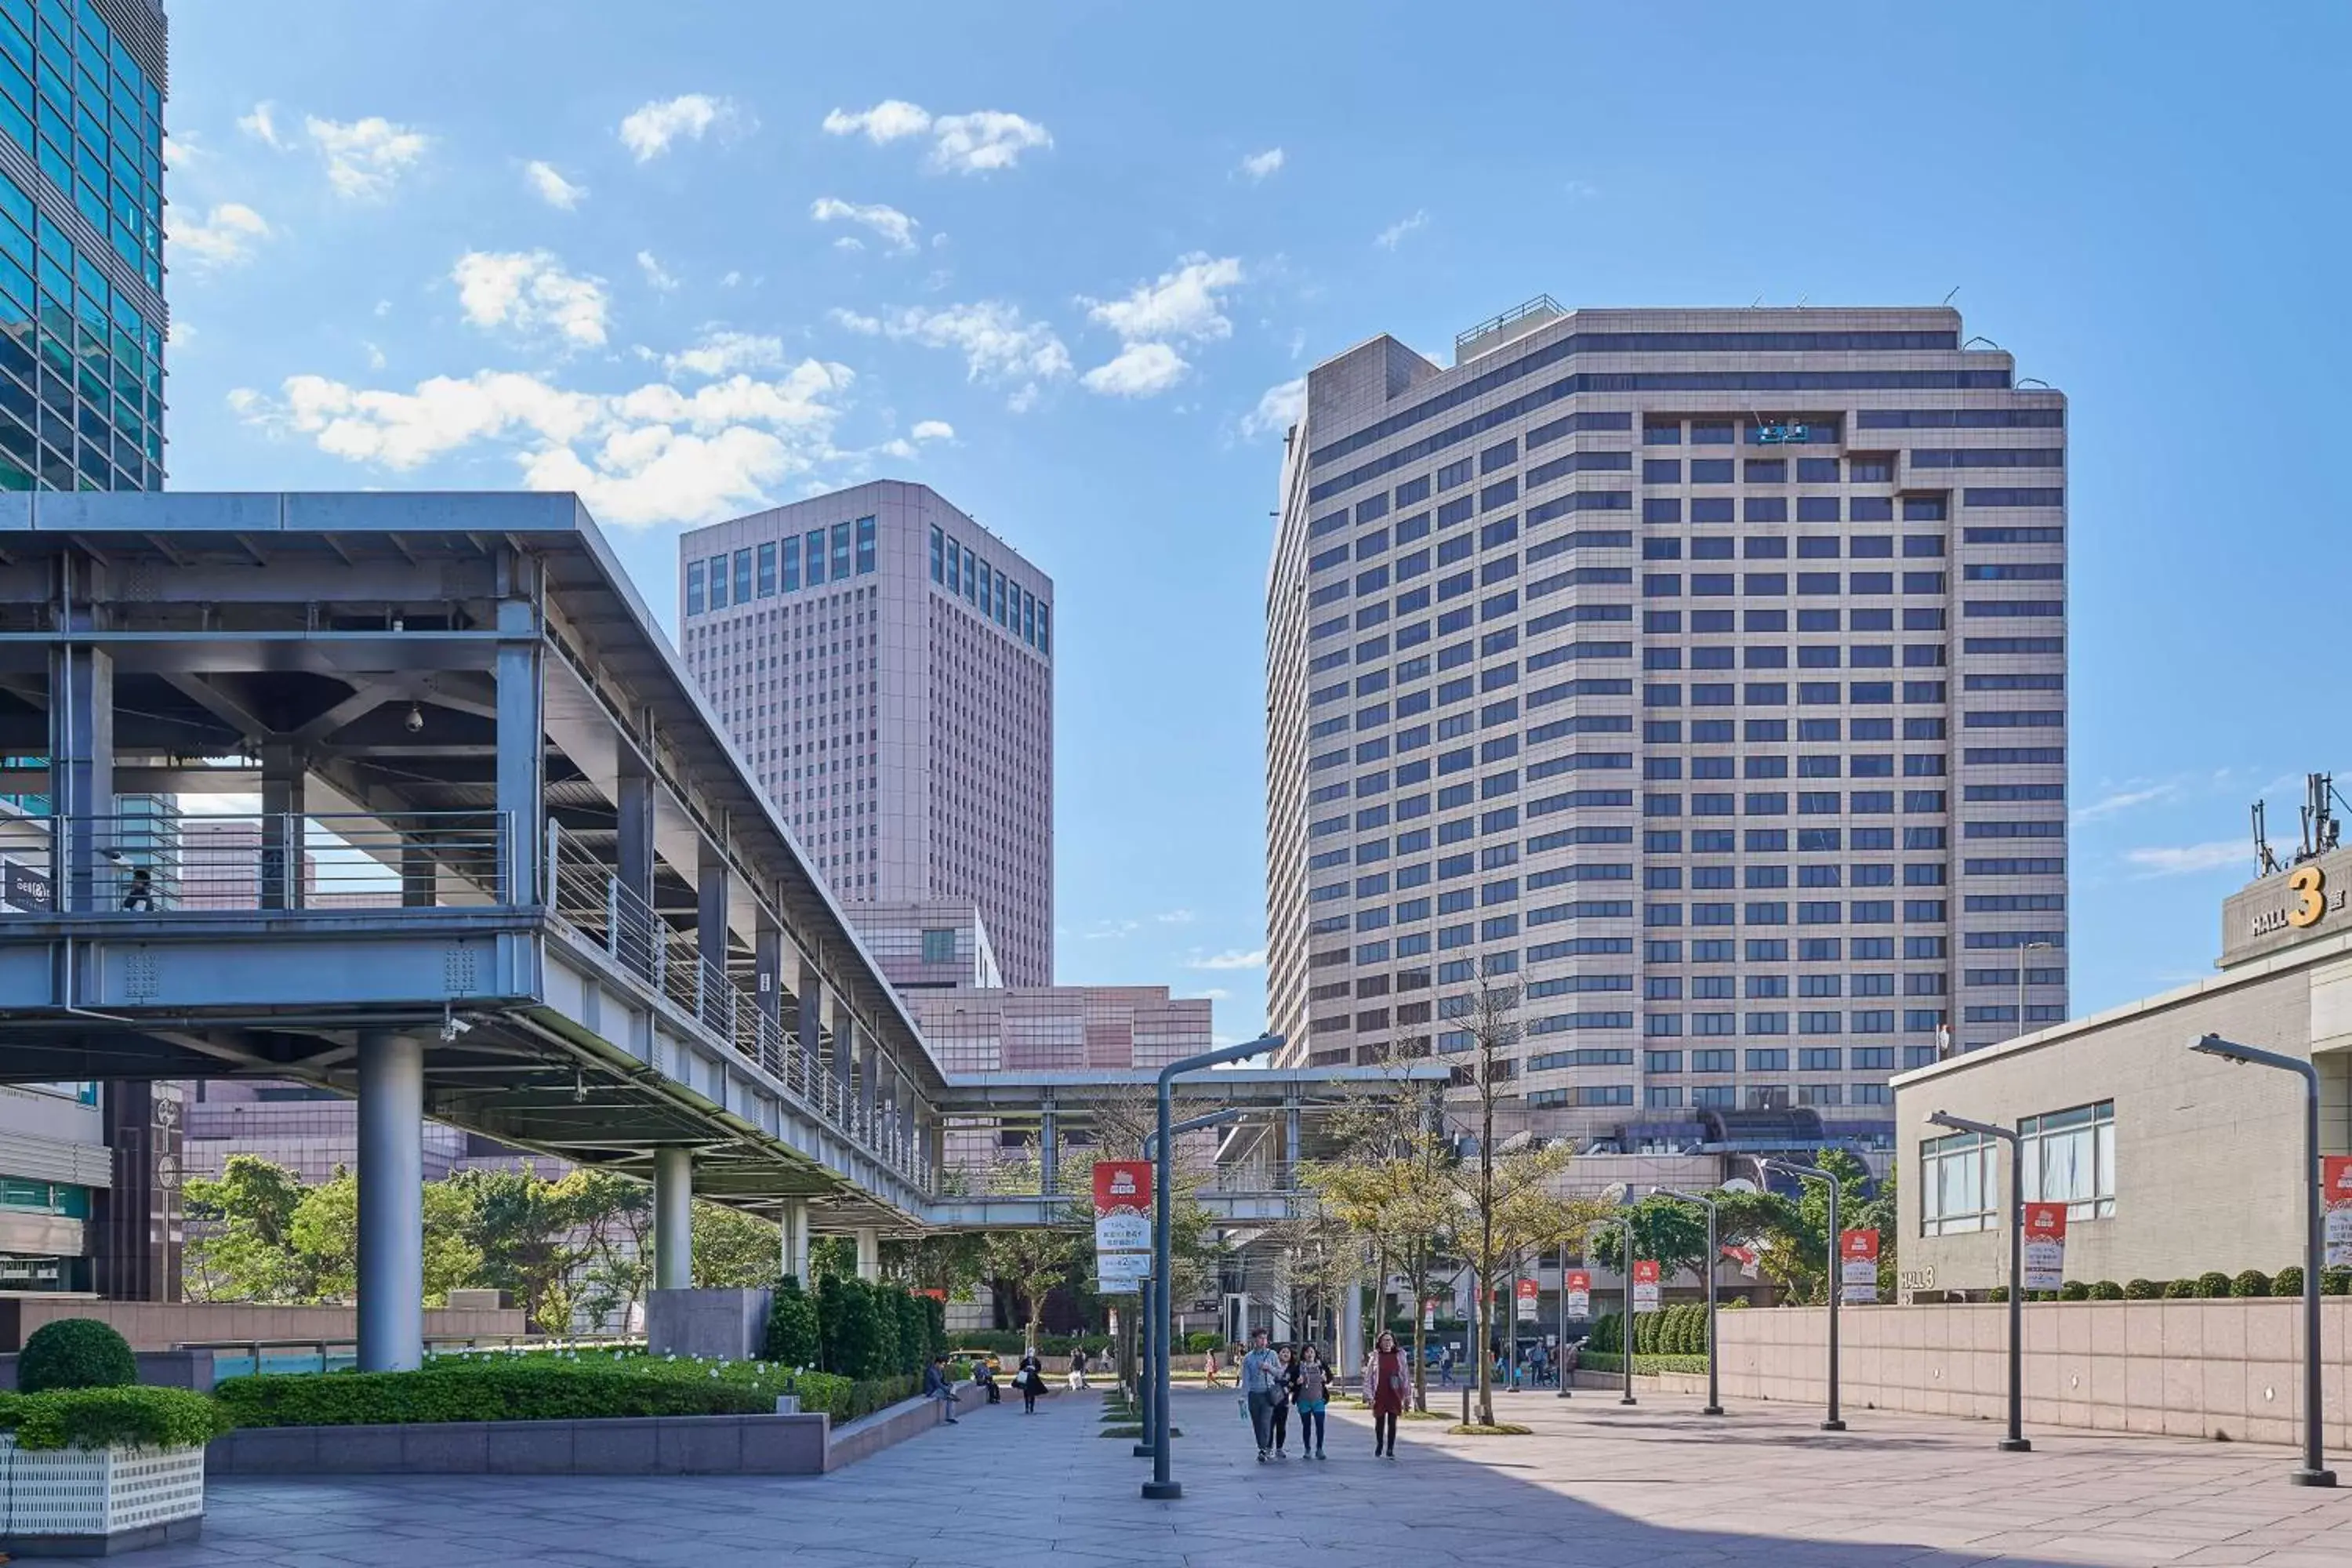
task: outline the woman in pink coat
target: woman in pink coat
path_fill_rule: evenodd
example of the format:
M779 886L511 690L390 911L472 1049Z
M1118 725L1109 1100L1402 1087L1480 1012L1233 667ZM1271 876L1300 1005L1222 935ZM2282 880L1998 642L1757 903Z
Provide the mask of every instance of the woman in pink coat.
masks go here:
M1393 1458L1397 1426L1404 1403L1408 1383L1406 1361L1392 1332L1383 1330L1377 1339L1373 1350L1365 1362L1363 1388L1374 1418L1377 1457L1385 1456Z

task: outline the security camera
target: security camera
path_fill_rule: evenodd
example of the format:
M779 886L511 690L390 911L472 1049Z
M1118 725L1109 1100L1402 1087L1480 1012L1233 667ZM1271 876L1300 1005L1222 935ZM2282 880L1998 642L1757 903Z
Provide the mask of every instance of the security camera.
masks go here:
M421 732L424 727L425 722L420 705L412 702L404 720L404 728L412 734Z

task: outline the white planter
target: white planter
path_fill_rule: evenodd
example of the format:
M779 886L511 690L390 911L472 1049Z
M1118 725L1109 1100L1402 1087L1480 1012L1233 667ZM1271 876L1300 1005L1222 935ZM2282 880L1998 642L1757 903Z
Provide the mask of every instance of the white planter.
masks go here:
M194 1538L204 1512L205 1448L19 1450L12 1434L0 1433L0 1540L29 1543L37 1538L64 1545L63 1537L94 1552Z

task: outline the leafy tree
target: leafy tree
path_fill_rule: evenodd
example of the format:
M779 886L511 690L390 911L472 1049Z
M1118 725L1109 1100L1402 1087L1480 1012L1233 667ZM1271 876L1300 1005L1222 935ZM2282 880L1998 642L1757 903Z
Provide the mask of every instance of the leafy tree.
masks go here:
M507 1292L524 1310L527 1321L541 1332L562 1332L570 1328L572 1314L571 1279L591 1250L574 1236L583 1215L582 1187L566 1192L566 1183L549 1183L529 1163L518 1170L470 1169L449 1178L470 1200L467 1238L479 1256L481 1284Z
M1384 1292L1390 1259L1404 1273L1415 1296L1415 1309L1410 1316L1417 1408L1426 1409L1425 1335L1417 1302L1459 1216L1442 1173L1456 1162L1437 1109L1407 1079L1397 1079L1339 1108L1326 1121L1326 1131L1339 1150L1332 1160L1306 1163L1298 1173L1302 1185L1316 1194L1325 1212L1370 1245L1381 1260L1378 1285ZM1344 1287L1352 1289L1363 1258L1360 1246L1348 1256L1332 1249L1333 1261L1347 1266ZM1343 1364L1350 1364L1365 1349L1362 1345L1334 1347Z
M775 1278L782 1241L778 1227L757 1215L698 1198L691 1211L691 1280L697 1288L748 1288L766 1284Z
M291 1245L309 1279L311 1300L347 1301L356 1299L357 1282L358 1180L341 1168L330 1181L307 1190L296 1207L288 1230ZM479 1275L483 1258L467 1237L473 1213L469 1195L459 1184L444 1181L425 1183L422 1190L424 1299L428 1305L444 1302L450 1289L467 1286Z
M581 1256L570 1278L574 1310L593 1326L628 1325L631 1312L651 1282L652 1191L646 1183L607 1171L581 1166L557 1183L557 1196L570 1217ZM806 1362L793 1364L814 1364L814 1351Z
M881 1261L886 1277L905 1280L919 1289L940 1289L951 1300L970 1302L985 1269L984 1237L973 1232L939 1232L913 1238L890 1238L881 1242Z
M1011 1289L1026 1309L1026 1337L1033 1345L1042 1333L1044 1310L1047 1296L1071 1278L1086 1237L1079 1220L1080 1206L1065 1193L1062 1203L1055 1206L1062 1220L1059 1224L988 1234L983 1249L983 1267L990 1279ZM1026 1194L1042 1191L1042 1173L1034 1153L1027 1160L1013 1162L997 1169L998 1190ZM1090 1202L1085 1212L1090 1216Z
M1705 1213L1695 1206L1660 1194L1645 1196L1632 1208L1637 1257L1660 1263L1662 1277L1669 1277L1683 1269L1698 1268L1705 1258L1706 1234ZM1591 1256L1603 1266L1622 1273L1627 1268L1622 1258L1623 1228L1612 1224L1594 1232Z
M823 1352L818 1304L795 1276L782 1276L774 1288L763 1346L764 1359L796 1368L817 1366Z
M291 1246L292 1220L305 1189L293 1171L251 1154L232 1154L219 1178L191 1178L184 1189L189 1229L184 1252L184 1294L194 1301L297 1302L312 1297L307 1272Z

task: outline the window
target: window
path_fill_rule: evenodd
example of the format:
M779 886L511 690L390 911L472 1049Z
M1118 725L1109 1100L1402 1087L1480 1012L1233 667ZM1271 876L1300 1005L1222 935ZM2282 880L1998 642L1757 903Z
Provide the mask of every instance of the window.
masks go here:
M920 931L921 950L921 961L926 964L950 963L955 961L955 931L951 929L926 929Z
M2115 1106L2111 1100L2024 1119L2020 1130L2024 1141L2025 1199L2030 1202L2066 1202L2070 1221L2111 1217L2115 1211Z
M705 563L698 560L688 563L687 574L686 595L686 613L689 615L701 614L705 609Z
M772 541L757 545L757 595L762 598L773 596L777 591L777 546Z
M860 575L873 574L877 569L877 519L870 516L856 520L855 525L856 556L856 573Z
M1924 1237L1996 1229L1997 1184L1995 1163L1998 1142L1970 1132L1924 1142L1921 1147L1921 1232Z

